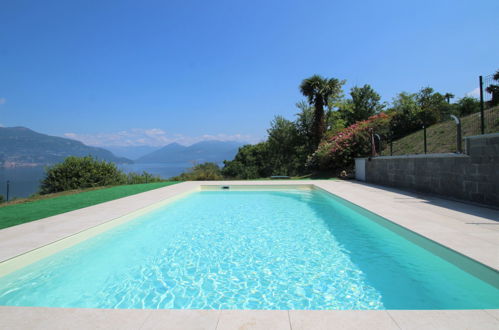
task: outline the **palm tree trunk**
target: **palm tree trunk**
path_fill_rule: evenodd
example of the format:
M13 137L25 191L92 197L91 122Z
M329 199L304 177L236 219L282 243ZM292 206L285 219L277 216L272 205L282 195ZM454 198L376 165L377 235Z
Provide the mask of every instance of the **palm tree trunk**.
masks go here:
M315 107L314 116L313 128L314 134L314 146L316 150L322 138L324 131L325 122L324 121L324 103L322 99L322 97L317 97L314 106Z

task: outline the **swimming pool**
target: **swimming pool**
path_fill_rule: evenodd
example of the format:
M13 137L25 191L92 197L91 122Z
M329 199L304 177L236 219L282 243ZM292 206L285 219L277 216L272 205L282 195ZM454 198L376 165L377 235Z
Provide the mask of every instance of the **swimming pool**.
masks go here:
M199 191L149 212L101 234L0 278L0 305L29 306L115 308L244 309L474 309L499 308L498 273L323 191L312 189L293 189L230 191L217 188L212 191Z

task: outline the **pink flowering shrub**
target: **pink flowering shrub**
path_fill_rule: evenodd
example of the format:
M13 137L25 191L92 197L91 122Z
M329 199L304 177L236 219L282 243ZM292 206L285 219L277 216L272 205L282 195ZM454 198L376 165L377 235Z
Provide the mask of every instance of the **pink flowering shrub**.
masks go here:
M391 117L385 113L381 113L370 117L366 120L358 122L342 130L333 136L327 137L321 142L318 148L309 158L307 162L307 167L314 169L339 171L353 168L355 157L369 156L371 153L371 131L382 136L388 132Z

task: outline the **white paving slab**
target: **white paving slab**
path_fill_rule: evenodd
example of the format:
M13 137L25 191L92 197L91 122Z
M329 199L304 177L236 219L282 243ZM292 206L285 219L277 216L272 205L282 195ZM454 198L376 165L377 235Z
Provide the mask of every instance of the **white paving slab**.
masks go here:
M290 319L290 323L293 330L307 330L352 329L389 330L396 330L400 329L395 322L386 311L306 311L297 311L289 310Z
M399 310L395 311L391 310L387 311L401 329L414 330L439 329L447 329L451 330L466 329L499 330L499 321L483 310L426 310L422 311L418 310Z
M152 330L160 328L165 329L181 329L204 330L216 330L220 315L220 311L216 310L153 310L148 313L146 320L140 328L142 330Z
M221 312L216 330L231 330L235 329L254 330L266 330L270 329L275 330L291 330L288 313L288 311L262 310L223 310Z
M103 309L84 309L33 307L14 307L0 306L0 328L8 330L40 329L65 330L70 329L74 330L85 329L102 329L131 330L140 329L151 312L150 310Z

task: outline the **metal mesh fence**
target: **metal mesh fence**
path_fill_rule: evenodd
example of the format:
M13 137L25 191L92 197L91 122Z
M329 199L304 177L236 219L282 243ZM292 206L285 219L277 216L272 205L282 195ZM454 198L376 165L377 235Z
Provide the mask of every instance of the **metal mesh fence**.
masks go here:
M481 133L484 134L499 132L499 70L494 74L482 77L479 77L480 91L481 113L483 113L483 121L481 118Z
M442 121L431 126L426 129L426 151L425 144L424 130L420 130L394 141L390 140L389 135L382 138L377 148L382 156L415 154L432 153L451 153L463 151L464 142L464 138L468 136L493 133L499 132L499 72L483 77L479 77L479 85L481 93L480 98L480 111L459 118L461 125L461 150L458 150L458 128L456 123L450 116L446 116Z

